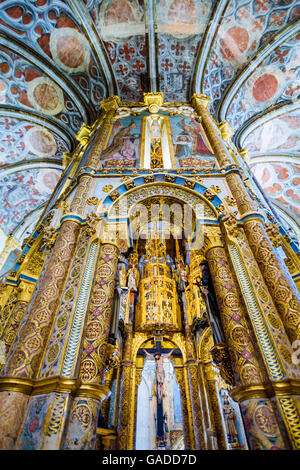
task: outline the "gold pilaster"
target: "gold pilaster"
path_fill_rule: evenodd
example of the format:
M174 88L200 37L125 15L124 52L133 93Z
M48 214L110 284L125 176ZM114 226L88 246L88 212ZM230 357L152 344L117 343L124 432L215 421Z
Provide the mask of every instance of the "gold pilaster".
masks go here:
M192 104L198 114L201 118L201 121L212 148L216 156L216 158L221 168L229 165L233 163L232 157L221 141L221 139L218 128L213 121L207 109L209 102L210 98L204 95L194 94L192 97Z
M130 442L130 424L131 418L130 413L132 408L131 403L134 398L134 384L132 381L132 374L134 366L131 359L131 352L133 335L132 328L132 324L127 324L125 330L125 340L123 353L123 357L121 362L120 381L119 413L117 427L118 440L117 444L118 450L133 450L129 448Z

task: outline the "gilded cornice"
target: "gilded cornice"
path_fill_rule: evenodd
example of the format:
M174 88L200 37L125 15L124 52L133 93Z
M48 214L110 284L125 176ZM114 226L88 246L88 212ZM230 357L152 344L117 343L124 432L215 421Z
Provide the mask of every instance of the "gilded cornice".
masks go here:
M234 388L230 391L230 396L237 402L241 402L255 398L270 398L275 397L294 396L292 395L298 396L300 393L300 380L287 380L283 381L277 382L272 382L264 384L260 384L251 386L242 386Z
M93 398L101 400L110 393L109 388L103 385L97 384L82 383L80 380L58 376L46 378L41 380L16 377L11 377L5 376L0 378L0 391L12 391L22 393L26 395L37 395L55 392L68 393L74 396L79 396Z

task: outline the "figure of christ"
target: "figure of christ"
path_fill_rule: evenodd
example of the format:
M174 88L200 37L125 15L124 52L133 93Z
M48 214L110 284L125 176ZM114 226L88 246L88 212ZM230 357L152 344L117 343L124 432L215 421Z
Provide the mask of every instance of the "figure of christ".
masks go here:
M157 352L153 355L148 352L144 349L143 350L146 355L147 355L155 360L156 366L156 372L157 390L158 404L161 404L162 399L164 390L164 377L165 377L163 364L164 366L164 357L167 358L171 356L174 350L173 348L168 354L163 357L161 353Z

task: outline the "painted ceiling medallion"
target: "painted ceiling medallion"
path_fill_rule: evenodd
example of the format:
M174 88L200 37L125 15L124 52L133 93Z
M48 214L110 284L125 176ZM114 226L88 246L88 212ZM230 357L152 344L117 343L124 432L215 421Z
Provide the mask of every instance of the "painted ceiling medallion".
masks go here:
M260 31L261 30L249 27L253 23L254 19L253 17L248 17L241 21L234 21L231 16L220 28L217 38L217 49L216 53L221 57L225 64L229 64L236 69L240 64L245 63L250 55L257 49L260 36Z
M243 102L246 108L249 108L255 106L261 109L270 104L276 101L276 100L280 95L285 85L284 80L284 76L281 70L271 65L257 69L253 74L248 82Z
M40 127L34 127L29 129L25 136L24 140L27 147L29 151L35 155L43 157L49 157L54 155L57 151L57 144L55 139L53 135L47 129Z
M39 111L51 116L59 114L64 108L64 98L62 90L51 80L43 77L38 77L30 82L28 86L27 92L28 98L31 104Z
M55 62L61 67L68 72L73 72L84 71L88 69L90 58L90 45L84 36L73 28L61 28L57 29L54 29L50 37L50 51Z

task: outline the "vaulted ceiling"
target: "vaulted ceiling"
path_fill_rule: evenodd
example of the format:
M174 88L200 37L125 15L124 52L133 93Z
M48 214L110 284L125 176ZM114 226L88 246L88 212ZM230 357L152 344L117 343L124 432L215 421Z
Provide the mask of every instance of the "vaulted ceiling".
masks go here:
M235 132L234 140L238 148L248 147L250 156L249 164L262 187L273 202L282 218L296 232L300 224L300 163L299 159L300 141L299 127L300 115L299 89L300 37L300 6L298 0L24 0L0 0L0 226L3 240L12 232L17 239L22 239L35 223L62 173L62 153L74 148L76 134L82 123L92 123L99 112L101 100L116 93L124 101L142 101L144 91L163 91L166 101L188 101L193 93L203 93L211 97L210 111L217 121L227 120Z

